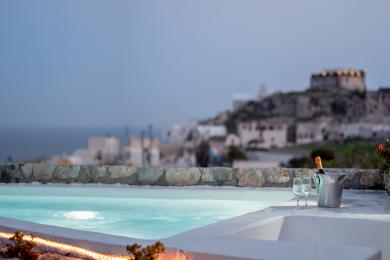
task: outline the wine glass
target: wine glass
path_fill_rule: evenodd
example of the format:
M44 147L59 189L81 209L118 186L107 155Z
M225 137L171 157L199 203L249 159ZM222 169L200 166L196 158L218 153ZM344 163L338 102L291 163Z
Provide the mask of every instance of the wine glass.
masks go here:
M305 207L307 207L307 200L309 195L311 191L311 185L312 187L311 181L311 177L304 177L302 181L303 187L303 193L305 197Z
M296 198L297 202L297 208L299 208L299 200L302 195L303 195L303 185L302 178L293 178L293 192Z

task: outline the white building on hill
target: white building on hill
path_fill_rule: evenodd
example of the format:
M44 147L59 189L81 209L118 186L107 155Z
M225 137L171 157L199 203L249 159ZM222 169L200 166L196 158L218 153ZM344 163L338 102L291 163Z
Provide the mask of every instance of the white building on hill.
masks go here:
M289 127L288 120L282 120L278 118L273 119L256 120L240 122L238 126L238 132L242 146L246 148L261 149L278 148L282 148L287 146L288 142L288 129Z
M198 125L195 130L195 134L197 138L198 137L205 139L216 138L225 138L227 134L227 130L225 126L223 125Z
M117 138L110 136L104 137L90 137L88 140L88 147L85 149L76 149L73 154L68 157L67 158L70 164L91 165L95 165L101 163L110 163L114 162L118 159L120 150L120 146L119 141Z
M117 138L110 136L106 136L108 137L90 137L88 140L88 150L92 151L93 153L98 154L100 153L102 156L107 157L113 158L119 155L120 145L119 146L119 141Z
M186 122L182 123L176 123L171 125L165 129L163 131L163 139L165 143L174 144L178 144L183 143L188 136L188 135L196 125L196 122Z
M150 166L155 167L160 165L160 142L156 139L145 138L144 140L137 138L133 138L129 140L128 145L123 148L124 161L126 164L140 167L144 166L145 167Z

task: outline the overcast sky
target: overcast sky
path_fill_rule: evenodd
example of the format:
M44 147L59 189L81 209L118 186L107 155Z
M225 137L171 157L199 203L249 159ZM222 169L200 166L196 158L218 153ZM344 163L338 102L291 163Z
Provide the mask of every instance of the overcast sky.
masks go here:
M141 0L133 1L61 0L34 1L0 0L0 126L140 126L152 123L157 126L163 126L173 122L212 116L217 112L231 108L231 100L234 93L256 93L261 83L265 83L271 91L303 90L308 86L310 73L326 68L341 67L354 67L366 70L368 89L375 89L379 86L390 85L390 1L348 0L317 1L313 0L192 0Z

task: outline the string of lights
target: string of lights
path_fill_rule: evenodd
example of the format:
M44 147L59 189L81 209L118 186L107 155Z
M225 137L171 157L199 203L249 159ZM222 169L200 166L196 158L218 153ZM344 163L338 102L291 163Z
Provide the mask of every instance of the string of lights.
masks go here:
M25 235L24 234L23 239L27 241L32 241L39 245L48 247L60 250L65 252L74 253L94 259L99 260L127 260L131 259L129 257L121 256L113 256L107 255L90 250L75 246L58 242L53 241L37 237L33 237L30 235ZM0 232L0 238L4 238L7 239L11 238L14 234L10 233Z

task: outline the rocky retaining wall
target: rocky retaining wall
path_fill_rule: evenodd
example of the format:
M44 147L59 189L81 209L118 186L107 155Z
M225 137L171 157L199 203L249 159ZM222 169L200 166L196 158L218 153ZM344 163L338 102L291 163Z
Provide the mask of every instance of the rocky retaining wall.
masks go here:
M292 187L292 178L297 177L311 176L314 170L312 169L274 168L254 169L212 168L142 168L123 166L84 166L76 165L62 166L46 164L8 164L4 165L0 165L0 182L5 183L27 183L31 182L52 183L97 183L112 184L117 183L133 185L185 186L198 185L228 186L251 187ZM346 173L348 177L345 187L356 189L385 189L383 177L378 170L368 169L331 169L336 171Z

